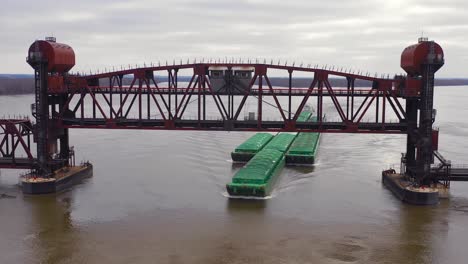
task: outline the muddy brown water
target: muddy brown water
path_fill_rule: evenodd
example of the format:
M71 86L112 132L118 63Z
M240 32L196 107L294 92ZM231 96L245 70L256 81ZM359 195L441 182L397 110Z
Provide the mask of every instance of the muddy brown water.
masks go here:
M380 176L381 170L398 163L405 146L405 137L400 135L351 135L325 134L322 138L316 167L310 168L289 167L283 170L272 197L267 200L228 200L224 187L239 166L231 163L229 155L233 148L251 135L252 133L95 130L71 130L71 141L77 151L77 161L90 160L94 165L94 177L71 189L59 194L36 197L22 195L17 186L19 171L1 170L0 182L0 263L289 263L467 263L468 253L465 246L468 242L468 183L452 183L451 200L445 200L436 206L420 207L403 204L381 185ZM468 87L436 87L435 106L438 110L436 126L440 127L440 151L454 163L468 163ZM27 114L33 99L32 95L0 97L0 115Z

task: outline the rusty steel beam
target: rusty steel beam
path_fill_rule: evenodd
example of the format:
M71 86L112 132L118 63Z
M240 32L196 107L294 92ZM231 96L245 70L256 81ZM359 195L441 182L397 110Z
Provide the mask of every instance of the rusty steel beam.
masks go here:
M76 79L68 83L76 84L63 89L68 96L65 106L59 109L58 120L59 127L92 127L95 121L100 119L98 127L119 128L126 125L150 130L149 124L153 124L157 130L161 128L157 125L161 121L164 129L191 129L188 120L184 115L189 104L196 101L196 128L201 130L222 127L226 130L235 130L252 129L248 124L250 120L239 120L240 115L248 99L256 101L256 130L261 131L273 129L280 131L302 131L296 120L311 97L316 97L316 110L318 117L318 131L336 133L324 119L324 98L330 98L341 124L339 132L360 133L369 133L367 129L360 127L360 123L372 116L369 109L375 106L375 124L379 124L380 129L371 129L371 132L380 133L387 131L393 133L393 123L389 122L388 113L397 117L400 125L399 133L405 132L406 124L405 113L399 101L400 95L396 84L397 80L359 75L322 69L262 64L252 64L200 63L198 64L173 65L139 68L85 76L69 76ZM209 71L211 66L226 67L230 70L234 67L249 67L254 73L244 88L227 89L223 91L214 90ZM283 70L288 77L288 87L274 87L270 81L269 70ZM213 98L217 110L215 114L219 116L219 122L212 127L207 127L205 121L211 122L207 116L207 96ZM308 88L293 88L292 72L310 74L311 83ZM267 114L279 115L281 122L270 128L265 118L264 107L269 97L275 103L269 105L277 109L271 110ZM347 81L346 88L332 87L329 80L330 76L345 77ZM178 72L184 69L192 69L193 73L188 84L180 83ZM373 82L372 88L355 89L355 80L364 80ZM167 87L159 87L156 77L164 79L166 73ZM85 104L93 106L92 118L86 116ZM129 85L122 84L124 75L134 75ZM299 106L294 109L292 102L292 96L301 98ZM120 96L120 101L115 103L112 99L117 92ZM280 102L279 96L287 97L287 105ZM226 108L221 96L227 96L228 103ZM79 100L71 100L77 93L81 94ZM65 111L74 112L72 117L64 115ZM101 94L105 100L97 100L96 94ZM101 86L106 82L98 81L107 77L107 86ZM132 110L137 114L137 118L129 116ZM240 100L234 103L234 96L241 96ZM355 102L358 97L363 99L360 104ZM385 108L388 102L392 108ZM134 121L143 125L135 125ZM80 124L74 123L79 119ZM338 98L345 97L344 101ZM141 99L146 95L146 100Z
M33 129L31 121L28 119L0 119L0 168L32 168L36 161L33 157L31 149L31 137L33 134Z

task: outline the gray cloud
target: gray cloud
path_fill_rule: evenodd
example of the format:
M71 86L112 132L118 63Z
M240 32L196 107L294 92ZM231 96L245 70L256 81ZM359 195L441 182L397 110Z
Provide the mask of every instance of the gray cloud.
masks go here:
M0 64L0 73L30 73L31 69L25 62L26 50L34 40L52 34L60 41L71 45L75 50L77 57L76 70L88 71L100 68L140 63L193 58L217 58L232 57L277 59L315 64L334 65L374 72L394 74L402 71L399 67L399 58L403 48L415 42L422 32L442 45L446 54L446 64L438 75L445 77L467 77L465 66L468 62L468 19L465 14L468 8L468 2L456 0L440 1L406 0L378 1L372 0L344 1L333 0L323 1L299 0L249 0L227 1L189 0L155 1L148 0L122 1L103 0L98 2L89 0L73 1L44 1L21 0L13 1L7 0L0 11L0 33L3 39L0 45L0 53L5 63Z

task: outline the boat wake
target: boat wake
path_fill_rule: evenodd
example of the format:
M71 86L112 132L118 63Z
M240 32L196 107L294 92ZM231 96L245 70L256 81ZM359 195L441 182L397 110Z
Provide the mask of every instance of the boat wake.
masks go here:
M226 191L220 193L227 198L232 199L236 199L253 200L267 200L271 199L276 196L273 191L271 195L263 197L245 196L238 196L228 195L230 194Z

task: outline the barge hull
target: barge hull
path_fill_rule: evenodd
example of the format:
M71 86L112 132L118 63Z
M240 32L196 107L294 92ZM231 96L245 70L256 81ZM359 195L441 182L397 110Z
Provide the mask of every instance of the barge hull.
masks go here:
M409 189L401 184L405 182L402 175L397 174L392 170L382 171L382 179L383 185L389 189L394 195L402 201L410 204L419 205L434 205L439 203L439 191L421 191L413 190Z
M62 177L52 178L46 181L31 181L24 179L21 180L22 190L24 194L33 194L31 195L41 194L56 193L61 191L81 182L83 179L91 177L93 173L93 166L90 164L86 166L82 166L70 167L69 171L63 173ZM32 175L26 175L27 177Z
M236 152L231 152L231 157L234 162L240 162L245 163L249 161L254 157L256 153L237 152Z
M279 177L279 175L285 164L285 158L283 157L280 163L276 165L276 166L271 176L267 181L267 183L263 184L258 184L236 183L230 183L226 185L227 190L231 198L237 198L234 196L242 196L261 197L265 197L269 195L273 189L276 182Z
M295 140L286 154L286 165L303 165L310 166L314 165L319 145L320 139L320 134L317 134L311 138L304 142L304 138L302 137L302 133L300 133ZM312 133L308 134L311 135Z
M231 153L231 157L234 162L247 162L267 145L271 140L274 136L269 133L257 133L252 136L240 145Z
M266 179L264 183L237 183L233 182L226 185L226 189L228 193L233 197L230 198L237 198L234 196L243 196L260 197L264 197L269 195L273 189L281 171L284 167L285 163L285 159L284 154L279 161L275 166L269 177Z
M286 157L286 164L289 165L308 165L310 166L314 164L315 162L315 155L301 155L287 154Z

